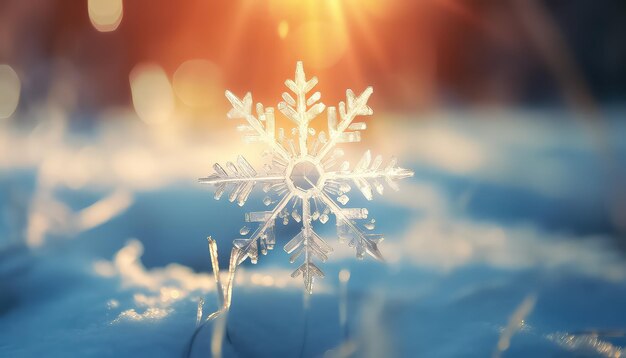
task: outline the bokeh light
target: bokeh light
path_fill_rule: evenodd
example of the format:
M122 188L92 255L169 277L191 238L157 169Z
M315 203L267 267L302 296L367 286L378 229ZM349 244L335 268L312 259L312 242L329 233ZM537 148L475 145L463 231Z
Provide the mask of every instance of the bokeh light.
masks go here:
M11 116L15 111L19 102L21 86L19 77L18 76L11 66L4 64L0 64L0 119L7 118Z
M219 68L214 64L206 60L200 59L185 61L178 68L174 74L172 83L174 91L178 98L186 105L191 107L210 108L221 95L223 91L220 72Z
M110 32L116 30L120 24L123 16L123 0L88 0L88 12L90 20L95 29L101 32Z
M282 20L279 24L277 30L278 35L281 39L285 39L287 36L289 32L289 25L287 21L286 20Z
M133 68L130 74L130 82L133 105L138 116L145 122L149 124L163 123L170 119L173 113L175 106L172 90L168 77L164 70L159 66L155 64L139 64Z

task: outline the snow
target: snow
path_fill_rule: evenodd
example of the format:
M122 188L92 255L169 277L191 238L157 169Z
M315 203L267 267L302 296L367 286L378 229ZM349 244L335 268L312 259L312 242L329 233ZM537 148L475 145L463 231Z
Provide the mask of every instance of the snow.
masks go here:
M348 203L355 208L365 204L386 238L383 245L386 263L353 261L354 249L337 244L325 267L326 275L306 304L301 281L290 277L293 268L285 262L286 254L277 249L255 265L245 263L238 269L221 347L224 356L319 356L350 352L357 356L490 356L509 338L503 356L616 355L626 344L623 337L626 259L620 246L621 235L607 201L614 193L599 165L598 152L583 130L563 114L509 113L503 122L479 121L476 113L447 113L446 120L398 121L381 114L376 131L399 139L380 146L373 131L367 145L395 155L417 174L401 183L401 192L387 191L373 203L355 194ZM167 139L122 120L102 123L91 133L83 133L50 119L33 132L0 123L0 149L0 160L0 357L86 357L182 356L196 327L198 301L203 298L205 315L218 309L206 238L209 234L217 241L222 269L227 267L229 250L246 211L263 209L263 193L253 192L246 209L211 200L211 193L192 181L213 154L220 160L241 151L257 166L257 143L245 149L216 132L195 140L182 140L180 132ZM422 136L449 132L472 149L470 162L460 172L441 162L456 154L434 151L418 152L415 146ZM191 356L209 356L221 321L215 320L198 332ZM299 224L277 225L276 245L284 246L299 230ZM334 218L327 225L314 225L320 237L334 237ZM617 121L607 120L615 138L624 138L626 128ZM339 271L350 272L345 300L338 281ZM347 327L341 327L339 310L347 306ZM616 146L616 158L625 158L626 148ZM91 171L81 172L79 163L91 163ZM422 160L424 156L434 156L439 160ZM135 153L132 161L124 153Z

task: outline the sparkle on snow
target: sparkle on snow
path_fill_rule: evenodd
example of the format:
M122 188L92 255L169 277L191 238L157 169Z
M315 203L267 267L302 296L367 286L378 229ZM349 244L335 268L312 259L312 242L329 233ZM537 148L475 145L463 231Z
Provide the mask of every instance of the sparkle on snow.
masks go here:
M261 141L271 148L267 153L271 158L271 164L266 164L263 173L258 172L240 155L236 163L228 162L225 168L218 164L214 165L215 174L198 180L202 183L216 185L215 199L219 200L229 188L228 200L243 206L256 185L260 185L267 194L263 201L266 206L273 206L270 211L250 212L245 215L245 222L259 224L253 232L245 226L240 231L242 238L235 239L233 253L236 266L248 258L254 263L258 261L259 251L263 254L274 248L276 242L274 228L277 220L287 225L291 219L301 224L302 230L284 246L292 263L302 257L302 264L293 272L292 277L303 276L305 288L310 294L315 276L324 277L323 273L314 262L314 258L324 263L333 248L315 232L312 225L315 220L324 225L329 219L329 215L335 215L338 239L356 249L356 258L361 259L367 254L378 260L384 260L378 246L383 239L382 235L369 233L374 227L374 219L368 220L368 211L364 208L345 208L350 198L346 195L355 186L367 200L373 200L373 191L383 194L383 181L397 191L396 180L412 176L414 172L396 166L395 157L385 166L380 155L372 159L370 151L366 151L353 169L347 161L339 163L344 151L334 147L340 143L360 142L360 131L366 129L365 122L355 122L356 117L371 115L373 110L366 104L373 90L370 86L358 96L348 88L346 102L340 102L338 108L326 106L320 102L320 91L309 94L318 82L316 77L307 80L304 73L302 63L298 61L294 80L289 79L284 83L292 93L284 92L278 110L295 123L294 138L287 138L282 127L276 131L274 108L257 103L254 114L251 92L240 99L228 90L226 96L233 106L227 116L232 119L243 119L246 123L238 128L245 132L244 140L248 142ZM317 134L308 124L325 110L328 122L328 134L322 131Z

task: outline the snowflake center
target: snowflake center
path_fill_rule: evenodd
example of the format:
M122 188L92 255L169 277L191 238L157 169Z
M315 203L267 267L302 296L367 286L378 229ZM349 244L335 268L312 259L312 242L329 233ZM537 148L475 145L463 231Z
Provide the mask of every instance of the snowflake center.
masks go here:
M293 167L289 175L289 179L292 186L302 192L306 193L320 184L321 172L320 168L315 163L308 159L297 162Z

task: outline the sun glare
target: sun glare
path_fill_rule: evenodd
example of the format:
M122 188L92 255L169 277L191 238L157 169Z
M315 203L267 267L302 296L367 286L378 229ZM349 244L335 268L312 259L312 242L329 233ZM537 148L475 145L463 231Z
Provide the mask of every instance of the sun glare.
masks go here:
M258 3L246 1L240 2L237 20L233 24L234 28L230 35L234 37L229 43L235 43L249 31L248 25L250 16L256 12L250 9L260 10L265 6L271 18L275 20L277 37L286 43L285 49L289 54L289 58L303 61L313 68L320 69L328 69L343 60L348 61L351 69L359 69L355 56L350 53L350 43L357 37L367 39L367 50L372 51L371 56L379 61L383 61L385 53L381 44L376 43L375 36L365 24L372 19L378 19L390 16L397 8L398 1L366 0L269 0L265 3ZM235 48L228 48L227 58L235 58Z

